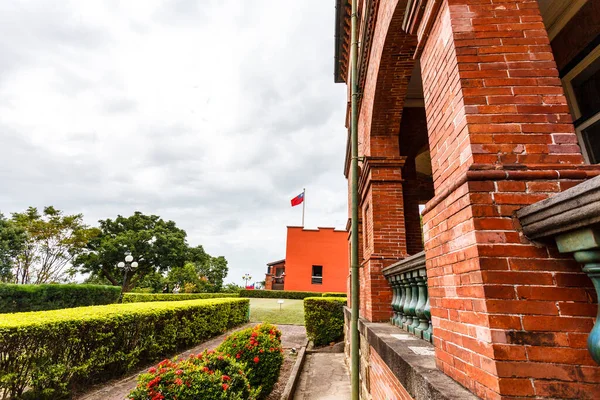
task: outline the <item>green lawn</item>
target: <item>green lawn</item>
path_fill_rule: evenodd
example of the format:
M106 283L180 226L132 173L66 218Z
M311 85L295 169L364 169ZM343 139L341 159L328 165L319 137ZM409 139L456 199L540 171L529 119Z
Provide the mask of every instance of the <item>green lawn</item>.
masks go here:
M284 303L280 306L278 303L278 299L272 298L267 299L259 298L250 298L250 322L266 322L276 324L283 324L304 325L304 313L303 300L296 300L284 299Z

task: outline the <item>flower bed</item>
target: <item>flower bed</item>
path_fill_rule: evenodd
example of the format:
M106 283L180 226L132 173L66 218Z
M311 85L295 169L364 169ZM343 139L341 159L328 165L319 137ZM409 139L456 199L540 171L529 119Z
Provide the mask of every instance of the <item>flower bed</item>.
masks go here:
M103 381L123 374L140 364L150 362L178 350L192 346L247 321L249 303L248 299L213 299L201 300L123 304L4 315L0 320L0 352L3 356L0 362L0 398L24 397L34 399L59 398L68 394L79 386Z
M337 341L343 337L344 317L343 312L343 308L347 301L347 298L331 297L314 297L304 299L305 324L308 338L313 341L316 345L325 345Z
M227 298L236 298L240 296L236 293L212 293L172 294L164 293L166 294L129 293L125 293L123 297L123 303L153 302L160 301L178 301L200 299Z
M189 400L203 399L252 400L256 398L257 390L252 389L244 371L244 365L229 357L210 351L206 351L196 356L192 355L186 360L175 362L168 360L164 360L155 367L149 369L147 373L143 374L139 377L136 389L131 392L128 398L132 400L161 400L166 399Z
M9 313L51 310L96 305L105 305L117 302L120 294L120 287L110 286L79 284L50 284L30 285L0 284L0 313Z
M176 362L166 360L139 377L137 388L129 394L129 400L196 399L247 399L264 398L270 393L278 378L283 359L281 343L281 333L274 325L263 324L233 333L224 340L215 352L207 351L197 356L191 356L187 360Z
M216 350L228 356L234 357L246 365L248 369L248 378L252 386L260 389L260 398L268 395L277 381L280 369L283 362L283 357L281 343L281 333L274 325L268 324L261 324L254 327L236 332L227 337Z

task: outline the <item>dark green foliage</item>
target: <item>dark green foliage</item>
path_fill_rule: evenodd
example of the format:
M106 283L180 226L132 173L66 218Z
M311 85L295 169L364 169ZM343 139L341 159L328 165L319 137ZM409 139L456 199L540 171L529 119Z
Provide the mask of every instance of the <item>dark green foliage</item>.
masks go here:
M229 298L240 297L235 293L209 293L177 294L164 294L160 293L156 294L138 293L125 293L123 299L123 303L151 302L158 301L176 301L200 299L223 298Z
M192 355L187 359L180 361L164 360L155 367L150 368L147 373L140 375L137 387L129 394L128 399L135 400L145 400L157 398L164 399L191 400L203 399L218 400L252 400L256 398L256 390L252 389L244 371L245 366L234 359L212 351L207 351L197 355Z
M25 230L21 227L17 225L12 221L5 218L1 212L0 215L0 282L9 282L14 280L14 275L13 271L14 265L17 261L17 257L25 247L27 236Z
M308 338L313 341L316 345L325 345L340 340L343 336L344 319L343 308L346 304L347 298L331 297L312 297L304 299L304 306L305 324Z
M227 337L216 350L224 355L234 357L241 362L245 364L248 378L252 387L260 389L259 398L264 398L271 392L278 379L281 366L283 362L283 357L281 343L281 332L273 325L265 323L246 329L234 333Z
M74 261L74 266L84 273L88 272L106 278L111 284L118 286L122 284L123 272L116 265L124 259L124 253L128 250L140 266L130 273L127 279L127 292L131 288L137 286L138 281L144 278L147 274L166 271L171 268L182 267L186 260L188 253L188 248L185 231L177 227L174 221L166 221L155 215L145 215L136 211L133 216L127 217L119 216L115 219L100 220L100 234L90 240L87 244L88 251L78 256Z
M86 306L111 304L117 302L120 294L120 288L112 286L91 285L83 284L50 284L32 285L0 284L0 313L9 313L51 310Z
M6 314L0 320L0 398L60 399L69 395L73 390L123 375L141 364L153 362L177 351L197 344L247 321L249 301L245 299L215 299L178 302L159 302L124 304L16 314Z
M347 296L347 294L346 293L334 292L327 292L322 294L322 297L342 297L346 298Z
M248 290L244 289L240 291L240 297L255 298L267 298L290 299L303 299L309 297L321 296L321 292L308 292L296 291L274 290Z

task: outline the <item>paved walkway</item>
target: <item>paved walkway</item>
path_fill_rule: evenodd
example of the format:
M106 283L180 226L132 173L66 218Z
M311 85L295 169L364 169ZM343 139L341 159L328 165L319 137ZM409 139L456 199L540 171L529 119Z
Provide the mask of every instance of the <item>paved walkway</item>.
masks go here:
M346 400L351 398L351 384L348 370L344 361L345 353L312 353L306 355L306 359L301 373L300 380L296 389L293 400Z
M134 389L137 383L137 376L148 368L144 368L132 375L121 380L111 382L100 388L79 397L78 400L121 400L126 399L127 395ZM286 349L294 348L299 349L306 343L306 331L304 326L288 325L276 325L282 332L282 347ZM224 338L233 332L255 325L254 323L250 323L229 331L221 335L203 343L178 355L179 358L186 358L191 354L197 354L207 349L215 349L224 339Z

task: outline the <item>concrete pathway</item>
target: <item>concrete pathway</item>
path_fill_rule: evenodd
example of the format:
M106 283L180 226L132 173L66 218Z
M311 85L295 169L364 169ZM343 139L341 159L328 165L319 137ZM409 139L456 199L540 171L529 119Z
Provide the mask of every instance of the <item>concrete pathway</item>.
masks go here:
M134 374L123 379L110 382L99 388L78 397L77 400L121 400L126 399L127 395L134 389L137 383L137 378L140 373L145 371L150 365L147 368L141 369ZM282 332L282 347L286 349L294 348L299 349L306 343L306 331L304 326L288 325L276 325ZM252 323L248 323L225 333L208 341L202 343L178 355L179 358L186 358L191 354L197 354L207 349L214 349L231 333L258 324Z
M294 400L346 400L351 398L351 384L348 370L344 361L345 353L312 353L307 355L293 399Z

